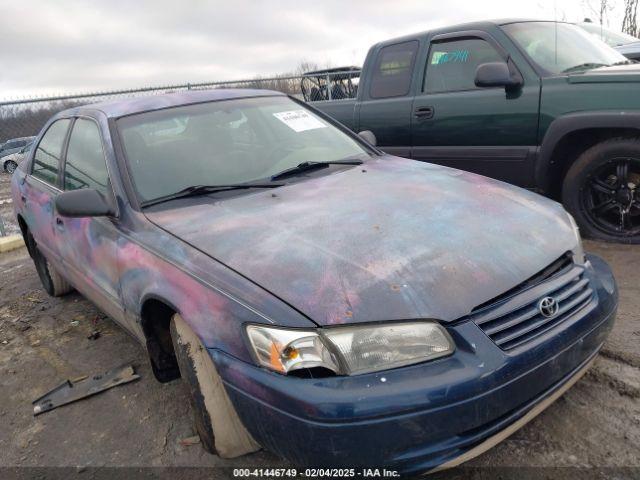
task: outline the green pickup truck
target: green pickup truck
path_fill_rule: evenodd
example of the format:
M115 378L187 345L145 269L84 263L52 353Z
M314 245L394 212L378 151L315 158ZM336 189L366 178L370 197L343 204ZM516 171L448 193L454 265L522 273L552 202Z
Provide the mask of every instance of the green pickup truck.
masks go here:
M474 23L440 29L378 43L370 49L362 70L355 77L352 69L348 73L349 94L337 95L336 90L347 84L343 73L335 85L330 86L332 72L326 72L327 85L319 85L328 94L309 99L314 107L330 115L354 131L361 132L387 153L472 171L531 189L560 200L576 219L584 235L611 241L640 244L640 67L573 24L555 22L506 20ZM325 75L314 72L315 77L324 79Z

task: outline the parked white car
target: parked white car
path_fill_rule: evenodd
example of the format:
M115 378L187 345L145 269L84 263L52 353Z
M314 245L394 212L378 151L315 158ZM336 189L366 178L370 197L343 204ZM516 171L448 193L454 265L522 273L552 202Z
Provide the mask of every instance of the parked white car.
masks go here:
M6 156L2 158L3 171L4 171L10 174L13 174L19 164L28 154L32 144L28 144L19 151Z

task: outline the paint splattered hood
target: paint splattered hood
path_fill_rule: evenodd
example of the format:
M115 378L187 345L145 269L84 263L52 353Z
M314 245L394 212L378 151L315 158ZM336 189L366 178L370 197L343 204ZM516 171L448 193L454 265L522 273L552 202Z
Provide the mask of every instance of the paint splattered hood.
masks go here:
M567 215L559 204L530 192L480 176L444 167L386 156L368 161L363 165L309 179L273 190L264 190L228 199L202 197L196 202L174 202L171 209L146 214L151 221L252 280L321 325L358 322L428 318L450 321L468 314L472 309L521 283L576 246L576 238Z

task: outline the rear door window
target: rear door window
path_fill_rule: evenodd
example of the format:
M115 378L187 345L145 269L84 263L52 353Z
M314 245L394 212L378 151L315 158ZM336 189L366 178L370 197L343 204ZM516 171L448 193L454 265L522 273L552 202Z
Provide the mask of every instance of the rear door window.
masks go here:
M475 82L476 68L483 63L505 61L491 44L481 38L469 38L435 43L431 45L427 61L425 83L422 91L430 93L460 91L476 89Z
M57 182L64 142L68 128L70 123L70 119L62 119L55 122L50 126L38 145L34 154L34 158L32 170L32 175L37 178L47 183L55 186Z
M420 43L415 40L387 46L380 49L375 62L371 79L370 94L371 98L383 98L403 96L408 94L411 82L415 60L419 44Z

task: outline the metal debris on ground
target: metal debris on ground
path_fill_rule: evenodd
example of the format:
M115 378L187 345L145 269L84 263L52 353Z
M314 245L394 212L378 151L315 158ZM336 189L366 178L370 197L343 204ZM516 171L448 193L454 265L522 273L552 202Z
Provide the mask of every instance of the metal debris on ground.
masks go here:
M97 339L101 336L101 332L98 330L93 330L87 337L87 339L91 340L95 340Z
M133 366L125 366L113 369L103 374L98 374L91 377L86 376L81 378L67 381L32 402L33 406L34 416L56 408L96 394L116 386L136 380L141 377L135 373Z
M196 435L196 436L189 437L185 438L179 440L180 445L185 446L190 446L195 445L200 443L200 437Z

